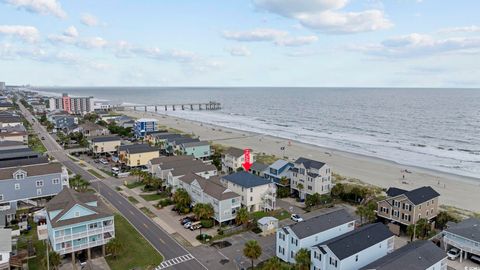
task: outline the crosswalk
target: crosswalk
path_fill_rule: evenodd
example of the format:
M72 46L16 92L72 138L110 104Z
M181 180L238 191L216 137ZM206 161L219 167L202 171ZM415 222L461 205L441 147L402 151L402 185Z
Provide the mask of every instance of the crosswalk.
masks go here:
M194 259L193 255L189 254L185 254L187 255L180 256L172 259L167 260L163 262L156 268L154 269L157 270L166 269L166 268L185 262Z

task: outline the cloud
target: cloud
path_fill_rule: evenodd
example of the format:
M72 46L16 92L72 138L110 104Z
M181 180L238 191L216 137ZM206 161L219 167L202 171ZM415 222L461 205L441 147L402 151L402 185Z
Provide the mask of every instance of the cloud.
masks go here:
M472 49L476 51L480 49L480 38L476 37L461 37L439 38L424 34L413 33L411 34L395 37L385 40L378 44L372 44L350 47L351 49L375 56L392 58L418 57L446 53L469 53Z
M470 25L472 26L454 27L453 27L441 29L437 32L441 33L473 33L480 32L480 26L474 25Z
M39 14L46 15L52 15L62 19L67 17L66 12L62 8L60 4L57 0L4 0L5 2L18 8L19 9L23 9L27 11Z
M81 17L81 21L83 25L94 27L99 25L99 20L94 15L88 14L83 14Z
M232 47L227 49L227 50L230 54L232 56L246 57L251 55L251 52L247 47L243 46L235 46L237 47Z
M52 43L57 44L57 43L73 45L82 48L86 49L103 48L108 45L108 41L101 37L80 37L78 30L74 26L70 26L60 35L50 35L48 38Z
M100 37L88 37L90 38L86 38L79 40L76 44L77 46L82 47L88 49L98 48L102 48L106 46L108 43L106 40Z
M297 20L301 24L306 27L317 30L321 32L342 34L375 31L389 28L393 25L385 16L384 11L377 9L371 9L358 12L346 12L341 10L347 5L348 0L253 0L253 3L258 9L277 14L289 18Z
M14 25L0 25L0 34L17 37L25 41L29 42L33 42L37 41L39 37L39 33L38 29L32 26Z
M68 27L64 32L65 37L66 36L75 38L79 36L78 30L73 26Z
M291 36L289 32L273 29L254 29L249 31L224 31L222 35L225 39L238 41L243 42L272 42L277 45L284 46L302 46L310 44L315 42L319 39L317 37L312 35L308 36L299 36L295 37Z

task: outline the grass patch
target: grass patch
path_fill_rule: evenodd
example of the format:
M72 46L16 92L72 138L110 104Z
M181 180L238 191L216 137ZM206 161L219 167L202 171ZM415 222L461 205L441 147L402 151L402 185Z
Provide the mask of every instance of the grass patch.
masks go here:
M154 201L166 198L167 196L163 194L149 194L145 195L140 195L141 197L147 201Z
M269 155L264 153L260 153L254 157L257 162L263 163L269 165L273 164L273 163L279 159L279 158L274 155Z
M81 162L78 164L82 167L87 167L86 164L85 164L82 162Z
M256 220L260 219L267 216L272 216L278 219L278 220L282 220L290 217L290 215L288 211L282 209L278 209L276 210L267 212L263 211L259 211L251 213L251 217Z
M32 133L28 135L28 145L33 151L43 153L47 152L47 150L46 148L40 140L37 135Z
M68 158L73 161L76 162L78 161L78 159L71 157L73 156L67 155Z
M100 179L104 179L106 178L94 170L92 169L88 169L87 171L96 177Z
M137 199L132 196L129 196L128 199L131 203L136 204L140 203L139 202Z
M123 249L116 259L110 256L105 257L111 269L152 269L160 264L163 259L161 255L137 232L123 216L116 214L115 217L115 232L116 236L123 244Z
M142 186L144 184L139 181L135 181L137 182L129 183L125 184L126 187L130 189L131 189Z
M149 217L151 218L155 218L156 216L152 211L145 207L142 207L139 209Z
M120 187L119 186L115 187L116 191L120 191L124 190Z

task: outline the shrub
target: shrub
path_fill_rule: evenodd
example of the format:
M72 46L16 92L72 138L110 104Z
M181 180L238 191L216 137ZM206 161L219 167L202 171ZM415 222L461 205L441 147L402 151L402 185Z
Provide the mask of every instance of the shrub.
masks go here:
M257 234L261 233L262 231L258 226L256 228L255 226L252 230L252 232L256 233Z
M205 219L207 220L201 220L201 224L203 228L212 228L213 226L213 220L209 219Z
M161 200L160 200L157 205L158 207L162 207L162 208L173 204L173 201L169 198Z
M212 236L205 234L200 234L196 236L196 239L200 241L210 241L212 238Z
M217 230L219 236L220 235L224 235L224 230L222 230L221 228Z

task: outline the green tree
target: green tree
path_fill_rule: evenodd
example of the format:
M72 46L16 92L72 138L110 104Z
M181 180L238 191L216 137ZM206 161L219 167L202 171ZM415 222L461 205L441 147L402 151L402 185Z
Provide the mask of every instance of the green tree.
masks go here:
M113 238L107 243L106 247L106 251L111 254L114 259L123 251L123 245L121 241L117 238Z
M251 266L252 270L254 267L254 260L258 259L261 256L262 252L261 246L260 246L256 240L250 240L246 242L243 251L244 256L250 259L251 260L252 268Z
M85 192L87 191L90 184L90 182L89 182L81 177L81 176L77 174L73 177L69 179L69 183L70 187L79 192Z
M412 242L415 235L415 224L411 224L407 226L406 232L407 234L410 238L410 242Z
M208 204L198 203L194 206L193 211L197 218L201 220L206 219L211 219L214 215L214 210L212 205L210 204Z
M320 202L320 194L316 193L312 194L314 195L309 195L307 194L305 201L305 205L309 207L312 207L318 205Z
M310 269L310 252L308 249L302 248L296 253L295 258L296 263L295 264L295 269L302 270L306 270Z
M248 224L248 223L250 219L250 215L247 209L248 208L242 207L237 212L237 214L235 220L237 225L244 225Z
M362 224L364 223L364 219L366 215L366 211L367 211L366 207L362 205L361 205L359 206L358 206L355 212L360 218L360 223Z
M441 211L437 214L436 221L436 227L440 229L444 229L444 228L448 221L449 222L458 222L459 220L459 218L450 213L446 211Z
M341 197L341 195L345 192L344 189L344 185L340 183L338 183L333 186L331 190L331 194L333 197L337 197L337 198Z
M416 230L417 238L424 239L426 239L429 235L431 231L431 224L425 219L423 218L418 220L416 226Z
M191 202L191 198L187 191L185 189L181 188L177 190L176 191L173 196L173 200L178 210L179 209L181 211L190 206Z
M286 264L281 262L277 257L273 257L265 262L262 267L261 269L264 270L290 270L290 267Z
M48 259L49 265L51 269L58 269L58 268L61 263L61 257L57 252L53 251L49 251L48 254ZM43 260L43 264L45 267L46 269L47 263L47 258L46 256L41 260Z

